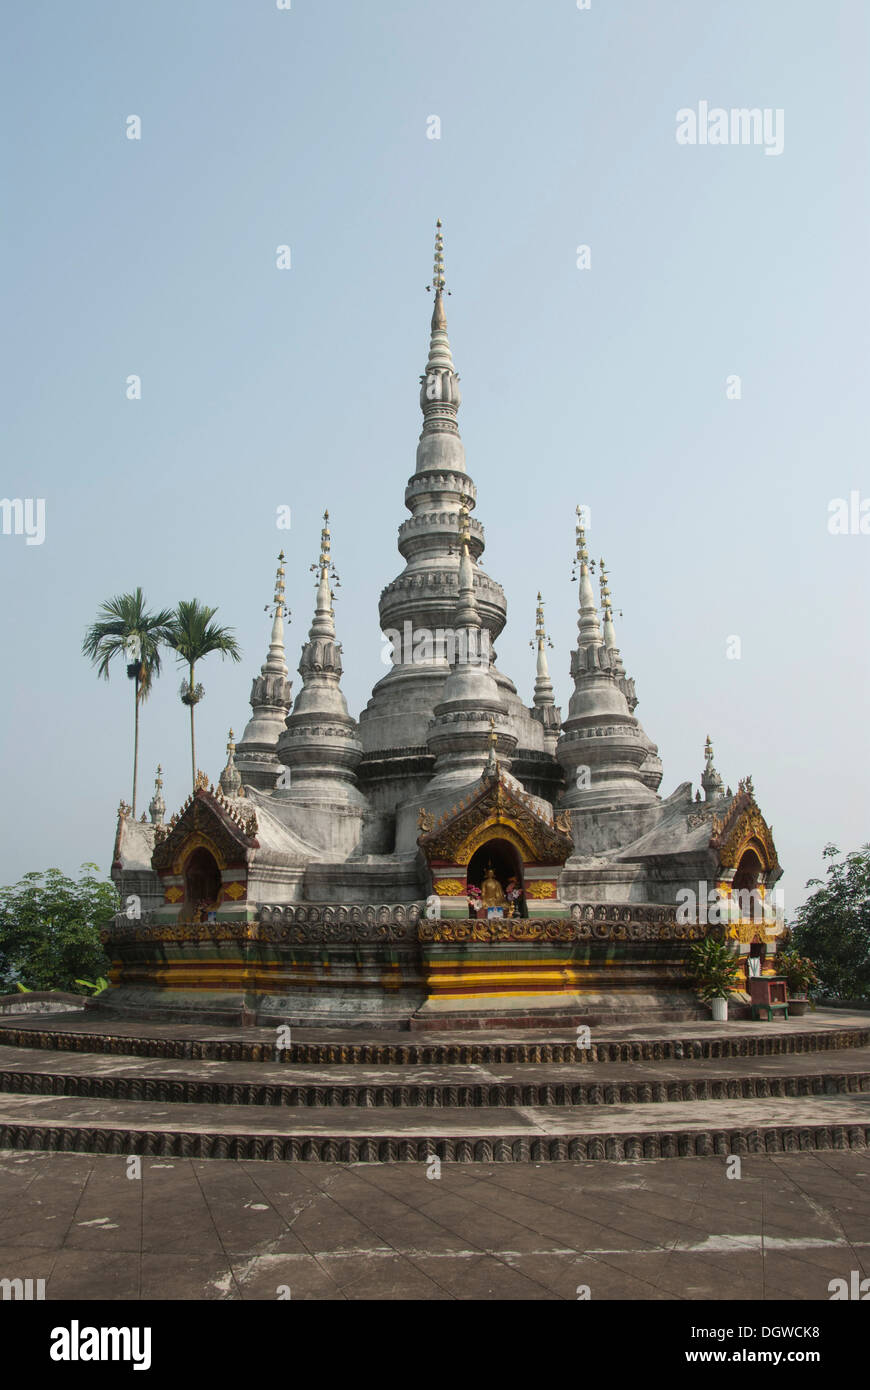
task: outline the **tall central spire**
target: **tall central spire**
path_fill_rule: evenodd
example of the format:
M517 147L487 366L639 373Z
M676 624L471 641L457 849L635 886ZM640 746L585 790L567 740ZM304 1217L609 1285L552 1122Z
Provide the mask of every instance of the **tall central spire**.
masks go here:
M360 717L360 732L367 757L385 748L404 747L416 767L428 740L428 728L451 668L444 633L468 627L465 613L469 574L472 580L475 623L493 643L505 625L506 605L503 590L479 565L484 548L484 529L473 514L477 499L475 484L468 473L457 418L461 395L447 330L443 229L439 220L436 226L433 271L427 290L434 294L426 367L419 379L419 400L423 421L416 452L415 469L405 488L405 504L410 515L399 527L398 547L406 566L382 592L379 605L380 625L390 644L391 669L375 687L371 701ZM493 667L493 678L501 692L517 696L512 682ZM457 533L463 512L463 535L457 548Z
M432 283L426 290L434 290L435 297L431 322L429 353L425 371L421 379L420 403L425 418L417 455L417 473L427 466L434 450L424 448L424 442L430 435L447 434L455 436L455 445L446 448L447 441L441 440L438 447L439 462L465 472L465 461L456 416L461 399L455 367L449 342L444 297L446 286L443 251L443 237L440 218L437 225Z

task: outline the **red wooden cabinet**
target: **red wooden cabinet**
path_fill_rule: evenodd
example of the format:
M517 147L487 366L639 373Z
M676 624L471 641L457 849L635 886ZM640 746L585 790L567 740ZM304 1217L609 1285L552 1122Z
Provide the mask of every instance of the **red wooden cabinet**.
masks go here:
M752 1017L755 1021L765 1012L768 1022L777 1012L782 1012L784 1017L788 1017L787 987L785 977L760 976L750 978L749 985Z

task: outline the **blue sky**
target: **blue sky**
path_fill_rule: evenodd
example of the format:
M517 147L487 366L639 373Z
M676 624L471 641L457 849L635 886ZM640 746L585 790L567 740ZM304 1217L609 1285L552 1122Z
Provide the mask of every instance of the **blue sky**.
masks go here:
M434 219L444 219L451 341L464 392L460 424L487 534L486 569L504 584L510 609L498 661L531 699L535 592L544 591L557 695L566 708L577 593L570 582L575 504L591 506L590 548L608 562L623 655L641 698L637 712L664 759L663 793L700 774L707 732L726 782L750 773L785 867L786 910L797 903L828 839L850 849L867 840L868 535L828 533L829 501L870 490L867 450L867 8L857 1L739 0L722 7L685 0L594 0L586 12L570 0L351 3L341 0L154 0L149 5L43 0L6 14L2 90L3 273L7 328L2 375L6 443L0 493L46 499L45 543L0 534L4 668L0 702L5 787L0 882L44 866L109 865L118 800L130 794L132 699L122 670L100 683L80 654L81 636L103 598L141 584L155 608L193 595L217 607L245 651L238 668L212 657L199 672L198 763L217 776L229 726L244 728L251 679L265 657L276 552L286 546L291 668L310 624L320 516L328 505L342 590L336 609L350 710L357 715L382 673L377 595L402 567L395 543L420 425L417 379L425 363ZM142 719L140 797L162 761L170 811L188 792L187 721L171 659ZM678 145L676 111L699 105L782 109L785 147ZM126 400L126 378L141 375L142 400ZM275 529L280 505L293 509L290 533ZM726 399L728 375L741 376L742 399ZM577 270L577 245L591 246L591 269ZM292 269L275 267L280 244L291 246ZM124 134L131 114L142 118L141 141ZM429 116L440 116L441 139L427 139Z

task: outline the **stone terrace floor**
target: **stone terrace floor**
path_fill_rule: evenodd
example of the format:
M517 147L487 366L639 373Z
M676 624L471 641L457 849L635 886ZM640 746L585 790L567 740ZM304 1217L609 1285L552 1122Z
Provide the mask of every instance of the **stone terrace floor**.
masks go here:
M830 1279L870 1273L870 1151L751 1155L742 1159L742 1177L728 1179L725 1158L671 1159L636 1163L442 1164L440 1178L429 1178L425 1164L302 1164L143 1158L141 1179L128 1179L124 1157L1 1151L0 1156L0 1277L45 1278L47 1299L276 1299L281 1285L297 1300L376 1299L575 1300L581 1284L598 1300L828 1300Z
M0 1278L46 1279L46 1299L276 1299L284 1286L295 1300L377 1299L570 1300L587 1284L593 1300L828 1300L831 1279L870 1276L870 1148L744 1155L738 1179L727 1176L733 1160L720 1156L639 1161L455 1163L410 1162L364 1163L241 1161L143 1156L140 1177L127 1177L129 1160L124 1155L0 1150ZM740 1037L868 1026L868 1015L831 1011L781 1023L679 1023L593 1028L593 1040ZM274 1029L227 1029L100 1019L91 1015L3 1017L3 1025L168 1038L274 1040ZM867 1049L863 1047L828 1053L751 1058L752 1072L802 1073L867 1070ZM43 1064L63 1072L167 1070L167 1063L43 1050ZM505 1030L432 1035L433 1044L573 1039L573 1030ZM425 1043L425 1035L293 1029L294 1041ZM733 1063L684 1061L658 1069L663 1076L733 1070ZM637 1075L645 1066L599 1064L576 1072ZM275 1066L223 1064L226 1074L271 1074ZM323 1068L348 1083L360 1067ZM35 1065L33 1052L5 1048L25 1066ZM187 1064L191 1076L213 1070L206 1064ZM282 1066L284 1076L305 1069Z

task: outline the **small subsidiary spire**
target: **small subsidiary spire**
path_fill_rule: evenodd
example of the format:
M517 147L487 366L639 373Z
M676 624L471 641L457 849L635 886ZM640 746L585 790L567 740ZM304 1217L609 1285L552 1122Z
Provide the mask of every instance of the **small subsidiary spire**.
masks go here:
M166 808L162 793L163 782L162 775L162 766L158 764L155 782L155 790L149 805L149 812L152 824L163 824Z
M323 515L323 527L321 533L320 555L318 561L309 568L318 574L317 593L314 619L310 632L310 638L336 638L334 615L332 581L338 586L339 581L331 561L331 541L329 525L329 514L326 510Z
M265 669L282 673L285 677L287 673L284 644L285 582L284 551L279 552L273 601L274 611L269 651ZM269 611L268 604L265 611Z
M579 645L585 647L602 645L602 640L597 608L590 575L590 566L583 522L583 509L578 505L576 509L578 521L575 528L576 544L576 567L579 571L579 610L578 623Z
M263 790L274 790L281 767L274 752L290 707L291 691L284 642L284 619L290 617L285 600L284 550L279 553L272 604L265 605L264 611L272 615L271 637L266 659L252 683L250 702L252 713L237 747L238 763L234 763L235 770L242 775L244 784Z
M638 702L633 678L627 677L621 653L618 647L613 620L613 612L609 582L609 577L603 557L599 562L599 574L601 597L601 605L603 612L603 633L604 643L611 669L626 698L630 711L633 712Z
M235 764L234 758L236 747L234 740L234 735L232 727L229 731L227 747L227 763L220 775L219 781L220 789L226 797L238 797L242 784L242 779L238 769Z
M599 573L601 600L601 604L603 612L603 632L605 647L610 651L618 651L614 626L611 597L608 581L608 575L603 557L599 562ZM619 662L621 666L621 657Z
M704 790L705 801L719 800L724 794L723 787L723 781L714 765L713 756L713 747L709 734L705 741L705 765L704 772L701 778L701 784Z
M539 591L537 597L535 638L530 642L530 646L537 648L536 667L536 678L533 703L536 707L554 704L554 693L549 671L546 651L547 647L552 648L553 644L545 630L544 621L544 602Z
M332 563L329 513L324 511L318 560L309 568L318 574L314 617L298 668L302 683L277 746L278 759L291 771L290 784L275 793L281 800L311 802L332 805L364 805L364 800L356 785L355 770L363 754L356 723L349 715L340 683L342 672L341 646L336 637L332 587L340 584Z

